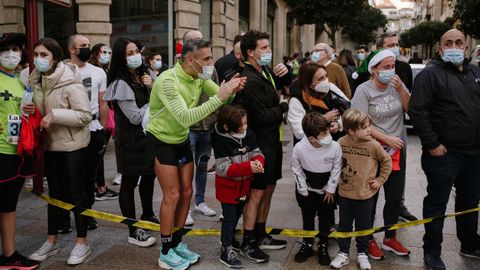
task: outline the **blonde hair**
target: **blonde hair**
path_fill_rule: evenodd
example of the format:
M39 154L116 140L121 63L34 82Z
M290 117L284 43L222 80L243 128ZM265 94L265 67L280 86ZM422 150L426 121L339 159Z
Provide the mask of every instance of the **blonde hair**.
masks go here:
M355 109L347 109L349 110L345 111L342 117L343 125L344 129L348 132L349 129L356 130L360 129L360 128L368 123L371 123L371 119L367 112L363 112Z

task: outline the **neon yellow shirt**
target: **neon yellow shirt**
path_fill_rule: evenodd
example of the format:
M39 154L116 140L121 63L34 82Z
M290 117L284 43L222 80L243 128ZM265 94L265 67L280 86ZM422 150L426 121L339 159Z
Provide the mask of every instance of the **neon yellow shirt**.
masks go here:
M0 134L0 153L15 155L17 154L17 144L20 133L21 115L20 107L25 87L21 81L13 75L8 74L0 70L0 126L4 129Z

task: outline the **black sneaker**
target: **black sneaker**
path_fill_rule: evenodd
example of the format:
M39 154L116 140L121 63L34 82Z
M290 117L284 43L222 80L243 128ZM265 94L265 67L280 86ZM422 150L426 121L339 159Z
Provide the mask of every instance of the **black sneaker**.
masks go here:
M250 260L255 263L261 263L266 262L269 260L269 256L262 251L258 246L255 241L251 241L251 242L245 245L242 245L240 249L240 254L244 256Z
M286 247L287 243L288 242L284 240L274 239L270 234L266 234L262 239L258 241L258 245L260 249L273 250L281 249Z
M4 256L5 255L0 256L0 269L9 269L28 270L35 269L40 266L40 262L30 260L23 256L19 253L16 250L12 255L8 257Z
M435 270L445 270L447 269L445 265L440 256L432 255L428 254L424 254L424 262L428 269Z
M235 237L235 235L232 239L232 249L237 252L241 251L240 250L241 244Z
M106 191L102 193L98 192L96 192L95 196L95 200L97 201L114 200L119 198L119 193L116 192L107 188L106 187Z
M403 208L405 209L401 209L400 212L399 218L405 221L415 221L419 219L416 217L407 210L409 209Z
M462 256L471 258L480 259L480 249L475 250L471 251L465 250L466 249L461 249L459 254Z
M87 229L90 230L95 230L99 226L96 220L92 217L87 217Z
M149 217L146 217L142 215L140 219L140 220L147 221L157 224L160 224L160 222L158 218L154 215Z
M300 242L301 244L301 246L298 252L295 254L294 261L298 263L302 263L307 261L309 257L313 256L314 254L314 252L312 248L312 245L304 242Z
M331 261L331 258L328 253L328 240L326 241L321 241L318 246L318 261L320 265L326 266L330 265Z
M230 247L222 247L221 249L221 253L219 261L228 267L233 268L240 268L242 267L242 263L238 258L236 253L232 248L232 246L228 246Z

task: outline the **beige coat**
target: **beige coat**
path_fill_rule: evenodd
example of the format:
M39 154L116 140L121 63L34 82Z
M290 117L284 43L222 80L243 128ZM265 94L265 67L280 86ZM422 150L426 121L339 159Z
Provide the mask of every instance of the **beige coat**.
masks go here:
M43 116L49 113L53 116L51 127L47 133L44 150L53 151L71 152L88 146L90 138L89 124L92 118L88 96L80 78L78 67L69 63L60 62L53 73L47 76L42 75L35 69L29 77L30 83L34 94L33 101Z

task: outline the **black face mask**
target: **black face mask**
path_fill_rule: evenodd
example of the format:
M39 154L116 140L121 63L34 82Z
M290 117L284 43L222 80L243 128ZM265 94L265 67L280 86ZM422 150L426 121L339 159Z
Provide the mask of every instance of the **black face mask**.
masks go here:
M89 47L85 48L80 48L79 50L79 54L77 56L82 62L86 62L88 59L89 61L89 59L91 55L91 51Z

